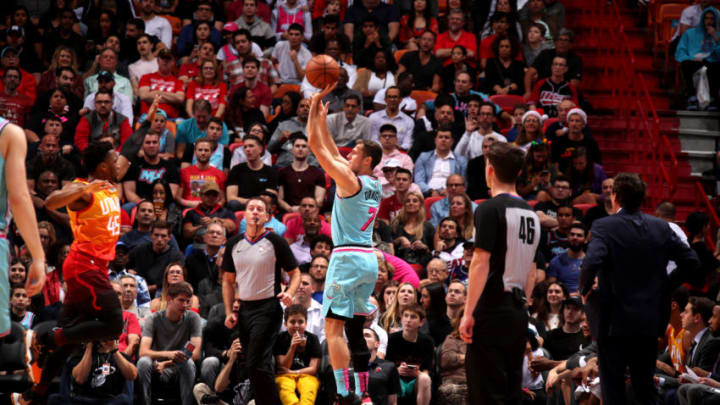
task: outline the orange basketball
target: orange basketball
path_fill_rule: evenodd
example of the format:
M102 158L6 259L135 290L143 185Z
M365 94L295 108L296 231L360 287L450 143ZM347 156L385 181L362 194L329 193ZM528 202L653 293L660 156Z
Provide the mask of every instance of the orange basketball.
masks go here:
M309 83L316 88L323 89L329 85L331 85L337 81L339 76L339 65L333 58L324 54L313 56L306 66L305 73Z

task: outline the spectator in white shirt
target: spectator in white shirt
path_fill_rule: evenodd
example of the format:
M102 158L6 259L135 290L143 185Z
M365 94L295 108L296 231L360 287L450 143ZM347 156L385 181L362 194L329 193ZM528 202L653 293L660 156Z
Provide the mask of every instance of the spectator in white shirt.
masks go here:
M145 33L156 36L165 46L168 50L172 48L172 28L168 20L162 17L155 15L154 6L154 0L139 0L139 17L145 22Z
M455 149L456 154L469 160L482 155L482 141L485 135L493 135L498 141L507 142L506 137L499 133L493 131L493 123L495 119L495 107L493 103L483 102L480 106L478 117L468 117L466 120L466 131L459 141Z
M394 192L394 188L392 184L383 174L383 168L388 167L403 167L412 173L414 166L412 160L407 154L398 149L398 132L394 125L389 123L385 123L380 128L380 143L383 153L380 163L374 168L373 175L381 181L384 196L390 195ZM392 161L394 165L388 165Z
M113 94L113 110L118 112L127 117L131 124L133 121L133 103L126 95L118 91L114 91L115 81L115 76L111 73L107 71L100 71L97 76L97 89L105 88ZM95 95L97 94L97 90L88 95L85 99L83 107L79 112L79 115L84 115L95 109Z
M157 59L153 52L153 44L149 34L143 33L138 38L136 42L137 46L137 50L141 58L128 66L130 78L134 93L138 94L138 84L140 79L143 75L153 73L158 71L158 66Z
M383 110L374 112L369 117L372 123L371 136L371 140L380 143L380 130L383 124L390 123L396 128L397 134L397 143L400 149L407 151L411 148L413 140L412 135L414 127L414 120L399 109L401 99L399 87L393 86L386 90L385 100L386 108Z
M277 68L282 83L300 84L305 75L305 67L312 57L311 52L302 45L303 37L303 27L298 24L291 24L287 31L288 40L278 42L272 52L272 60L278 64Z

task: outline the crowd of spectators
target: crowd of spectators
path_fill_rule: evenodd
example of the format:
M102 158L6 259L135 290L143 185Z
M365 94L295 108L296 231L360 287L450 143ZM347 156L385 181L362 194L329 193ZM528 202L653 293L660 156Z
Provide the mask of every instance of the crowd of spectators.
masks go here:
M107 272L122 304L125 327L118 341L90 342L68 361L54 402L150 403L157 397L186 403L247 403L254 394L238 332L226 327L222 291L225 243L246 230L245 207L256 196L268 207L266 227L286 240L302 274L292 305L284 307L283 330L273 347L275 380L282 404L329 403L334 396L321 312L325 277L333 247L329 219L336 187L318 165L307 144L308 96L316 91L304 75L311 56L325 53L339 61L341 79L329 96L328 129L343 153L360 140L373 140L382 146L382 159L373 171L382 184L383 197L373 230L380 274L372 297L379 310L368 317L363 334L371 353L370 394L374 403L466 403L465 346L456 329L465 300L469 264L473 253L474 209L489 197L484 155L493 142L511 142L526 151L526 162L517 185L519 194L535 207L542 224L535 288L530 296L531 322L523 382L526 403L543 403L547 397L569 401L572 394L582 402L595 392L590 385L574 385L566 370L592 367L585 359L591 332L578 295L578 276L593 220L612 214L612 182L603 169L600 149L591 132L581 91L582 59L571 49L575 34L565 27L565 9L561 1L545 0L475 2L420 0L385 3L378 0L239 0L222 2L213 0L17 1L9 2L0 39L0 115L24 128L28 142L27 178L48 263L47 282L40 296L29 298L23 287L29 257L18 234L11 232L10 303L12 319L27 329L57 317L65 295L62 266L73 239L67 210L45 208L45 197L83 174L80 153L93 141L111 142L119 153L123 232ZM681 290L674 297L666 354L658 363L660 387L670 400L704 388L685 388L685 380L669 382L691 365L706 385L720 386L713 378L720 343L696 360L690 341L710 339L704 328L718 329L720 308L706 298L688 299ZM705 278L692 281L689 294L716 298L718 255L705 248L707 217L688 218L689 244L704 258ZM717 39L717 11L702 13L709 23L683 32L677 52L696 52L701 34ZM717 70L717 44L703 62L693 56L681 65L688 75L702 64ZM489 99L494 95L516 95L524 101L505 111ZM660 206L658 215L672 222L672 207ZM417 91L435 92L430 99L416 97Z

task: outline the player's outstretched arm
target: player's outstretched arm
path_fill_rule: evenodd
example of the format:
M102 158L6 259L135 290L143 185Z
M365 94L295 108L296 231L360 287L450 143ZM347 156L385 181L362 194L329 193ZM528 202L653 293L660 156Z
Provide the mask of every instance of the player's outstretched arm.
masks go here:
M86 184L78 182L69 183L61 189L53 192L45 199L45 204L48 209L53 210L66 206L75 211L81 210L87 207L92 202L92 193L114 187L110 182L103 180L95 180L90 183Z
M25 162L27 147L25 135L22 129L12 124L7 124L2 137L2 148L4 152L6 177L9 204L14 220L33 259L27 279L26 287L28 296L33 296L41 292L45 278L45 255L40 240L36 216L27 186Z
M317 159L321 166L335 181L339 189L351 193L359 187L357 177L352 171L348 161L341 156L327 126L326 121L328 110L328 104L323 104L322 100L328 93L334 89L335 84L326 88L320 93L313 94L307 123L308 143L311 150Z

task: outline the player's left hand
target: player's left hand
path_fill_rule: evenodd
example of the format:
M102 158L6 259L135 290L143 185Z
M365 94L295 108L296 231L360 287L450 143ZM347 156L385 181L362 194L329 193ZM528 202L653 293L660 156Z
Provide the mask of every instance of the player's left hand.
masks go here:
M38 294L42 291L46 276L46 266L44 260L33 260L32 264L31 264L27 278L25 287L28 297L34 296Z
M460 335L463 341L467 343L472 343L472 339L474 323L474 319L471 315L465 314L462 318L460 323L459 328Z
M288 306L292 304L292 299L294 298L290 295L284 292L282 292L278 294L277 297L285 306Z

